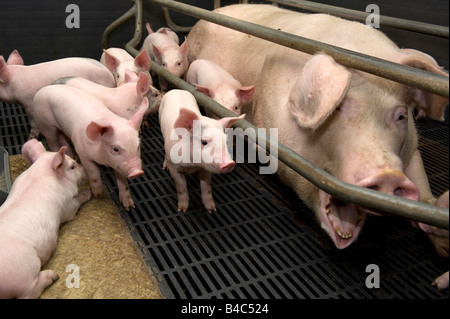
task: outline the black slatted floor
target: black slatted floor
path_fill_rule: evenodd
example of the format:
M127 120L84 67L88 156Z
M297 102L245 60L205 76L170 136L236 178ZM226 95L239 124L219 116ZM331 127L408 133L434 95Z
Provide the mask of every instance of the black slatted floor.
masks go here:
M414 229L405 221L395 218L370 218L357 242L343 251L334 249L318 228L310 211L306 209L291 190L279 183L276 176L259 176L256 164L239 164L232 173L213 176L213 193L218 211L209 215L202 207L197 175L189 175L190 206L187 213L177 213L177 199L174 184L168 172L161 169L165 151L156 114L149 119L150 127L142 132L142 153L145 175L129 183L136 207L127 212L118 204L119 210L147 264L152 270L163 295L168 298L318 298L367 299L392 298L449 299L448 290L440 292L430 285L432 279L449 269L448 260L443 260L436 256L425 235ZM422 135L427 137L428 131L439 131L437 142L421 138L421 148L433 191L437 194L448 188L448 127L434 123L427 129L430 122L421 122L419 128ZM1 104L0 109L1 144L12 154L18 154L29 133L27 121L22 108L12 104ZM367 289L366 280L372 272L366 272L366 266L376 264L380 272L380 288ZM104 182L112 198L118 203L117 189L112 171L107 168L103 170Z

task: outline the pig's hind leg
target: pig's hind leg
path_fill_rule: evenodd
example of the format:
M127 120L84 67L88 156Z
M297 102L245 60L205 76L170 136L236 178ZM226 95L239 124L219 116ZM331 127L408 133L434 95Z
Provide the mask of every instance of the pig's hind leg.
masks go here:
M33 283L33 285L31 289L28 293L24 295L19 297L19 299L36 299L42 294L43 290L53 283L53 282L59 278L59 277L55 271L51 270L42 270L44 271L40 271L37 277Z

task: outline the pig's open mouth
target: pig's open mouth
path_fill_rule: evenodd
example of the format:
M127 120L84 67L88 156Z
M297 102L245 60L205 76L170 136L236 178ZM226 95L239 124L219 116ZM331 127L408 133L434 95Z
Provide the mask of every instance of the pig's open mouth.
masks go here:
M361 231L365 221L366 214L363 208L355 205L343 202L325 193L321 194L322 199L319 214L321 226L328 234L338 249L342 249L347 247L357 239Z

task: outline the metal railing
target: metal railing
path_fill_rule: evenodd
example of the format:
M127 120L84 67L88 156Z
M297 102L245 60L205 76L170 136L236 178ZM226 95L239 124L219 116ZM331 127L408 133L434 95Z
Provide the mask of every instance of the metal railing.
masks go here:
M412 68L402 66L385 60L377 59L347 50L331 46L283 32L260 26L228 17L206 10L173 1L155 0L146 0L195 17L206 20L280 44L289 46L311 54L319 50L324 51L334 57L336 61L344 65L362 70L377 75L394 80L424 89L426 87L431 91L437 94L448 97L448 78ZM317 167L281 143L278 143L278 159L284 163L318 187L338 199L371 209L436 226L445 229L449 229L449 210L443 208L414 201L355 186L344 182ZM199 104L219 117L236 115L205 95L197 91L192 85L173 75L157 64L152 62L151 71L161 76L174 86L188 91L193 94ZM102 43L105 49L108 42L107 38L114 29L118 27L118 21L126 21L132 18L132 11L136 18L136 28L134 38L125 45L126 50L135 56L139 53L135 48L138 42L137 37L141 37L142 23L137 17L142 17L142 0L134 0L135 6L113 23L105 31ZM256 127L244 120L240 120L233 125L244 130L250 128L255 132L247 138L256 144L259 138ZM263 136L267 149L271 149L270 145L277 142L271 140L269 136ZM352 55L351 60L343 55ZM365 61L370 66L364 66ZM400 78L395 73L401 73Z

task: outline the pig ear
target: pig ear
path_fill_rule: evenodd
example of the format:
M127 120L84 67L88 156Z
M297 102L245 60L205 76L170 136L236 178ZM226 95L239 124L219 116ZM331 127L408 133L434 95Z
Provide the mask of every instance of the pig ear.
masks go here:
M52 169L56 172L57 176L61 177L64 173L65 156L66 146L64 146L60 148L60 149L54 156L52 160L51 165Z
M7 64L10 65L24 65L24 63L23 59L17 50L14 50L10 55L7 61Z
M150 70L151 64L151 59L147 51L145 50L144 50L138 55L137 55L134 61L135 66L143 70L148 71Z
M194 86L195 86L197 90L210 97L213 98L213 93L210 89L205 86L199 85L198 84L194 84Z
M86 129L86 133L89 139L93 141L97 141L101 140L104 136L108 134L109 135L113 133L113 127L107 124L103 124L92 121L88 126Z
M161 51L157 46L153 44L152 46L153 48L153 52L155 55L156 59L160 60L162 55L161 52Z
M30 165L36 161L39 157L42 154L46 152L46 150L42 143L37 140L37 139L34 138L29 140L22 146L21 152L26 162L30 164Z
M318 54L309 59L302 69L299 79L291 92L290 99L288 103L290 111L295 117L299 126L306 128L316 129L330 116L343 99L347 91L350 80L351 74L346 68L336 63L332 57L324 54Z
M112 72L116 72L117 70L118 65L119 67L120 62L117 58L112 55L106 50L104 50L105 57L105 61L107 68Z
M7 64L3 57L4 56L0 56L0 83L6 83L8 80L8 75Z
M196 113L184 108L180 108L180 112L178 117L174 124L175 129L176 128L184 128L188 130L188 131L192 129L193 127L193 121L195 120L199 120L199 118L197 114Z
M148 108L149 104L148 99L145 97L142 101L138 110L129 120L129 124L137 130L139 130L140 127L142 122L143 117Z
M444 119L445 107L448 103L450 99L416 88L410 87L410 90L412 99L421 110L429 117L436 120L443 121ZM436 62L431 56L422 52L412 49L400 49L402 56L400 57L399 62L401 64L413 67L448 77L449 76Z
M125 74L125 83L136 82L138 81L138 77L136 73L128 69L126 69Z
M149 34L151 34L155 32L151 29L151 25L147 22L146 24L146 28Z
M188 55L188 45L185 37L185 40L181 46L180 46L179 50L180 54L184 57L187 57Z
M149 83L149 79L147 75L143 72L140 72L139 74L139 78L137 82L136 88L138 96L143 97L147 94L150 88Z
M218 120L218 121L224 128L228 128L232 126L231 125L239 120L243 119L245 118L245 114L242 114L238 117L225 117Z
M249 86L241 87L238 91L238 96L241 101L245 103L248 103L253 97L255 89L256 88L252 85L253 86Z

